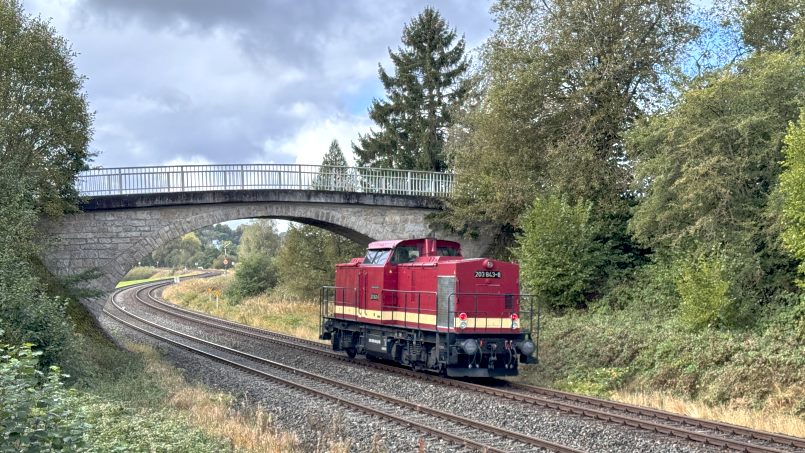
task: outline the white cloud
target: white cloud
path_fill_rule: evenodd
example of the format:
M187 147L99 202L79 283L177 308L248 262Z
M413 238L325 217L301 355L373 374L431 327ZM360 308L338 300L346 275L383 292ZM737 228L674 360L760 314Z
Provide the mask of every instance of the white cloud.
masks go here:
M368 118L342 115L332 117L318 117L307 122L290 138L280 141L268 140L264 145L264 149L268 154L278 150L285 154L294 156L294 163L301 164L320 165L333 139L337 140L349 164L354 165L354 160L351 149L351 142L357 139L358 134L366 132L371 124Z
M75 61L79 73L88 77L85 86L91 109L96 112L92 150L102 152L93 164L107 167L175 164L265 162L319 164L333 139L338 140L350 164L354 162L349 144L372 125L365 113L373 97L384 94L376 75L378 62L390 70L387 49L399 47L402 27L428 3L441 10L448 22L471 43L480 42L489 32L488 1L468 4L462 0L328 2L324 0L303 2L221 2L217 0L195 0L191 2L166 2L159 0L24 0L26 11L46 17L78 54Z

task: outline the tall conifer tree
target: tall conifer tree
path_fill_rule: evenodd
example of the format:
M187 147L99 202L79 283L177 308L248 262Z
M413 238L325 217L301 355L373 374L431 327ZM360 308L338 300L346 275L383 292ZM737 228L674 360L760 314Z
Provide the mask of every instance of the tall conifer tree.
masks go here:
M452 107L462 102L468 91L468 83L462 79L468 68L468 62L464 55L465 43L463 38L456 40L457 35L435 9L428 7L403 28L402 45L397 52L388 51L395 68L395 74L389 75L380 65L379 76L387 94L388 101L374 99L369 111L370 117L380 129L359 137L358 144L352 144L359 165L423 170L444 171L447 167L443 150L447 129L453 122L451 115Z

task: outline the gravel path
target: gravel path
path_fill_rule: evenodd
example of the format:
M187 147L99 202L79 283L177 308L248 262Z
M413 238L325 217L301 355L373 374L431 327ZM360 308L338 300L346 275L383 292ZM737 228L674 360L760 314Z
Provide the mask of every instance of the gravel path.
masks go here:
M566 414L560 412L395 375L304 353L298 350L268 345L252 339L244 339L234 334L204 331L167 317L127 298L124 304L130 312L140 314L149 319L159 319L163 325L272 360L413 402L500 426L557 443L592 452L692 452L715 451L701 445ZM185 369L189 378L234 394L253 404L258 404L275 416L278 427L297 433L304 451L326 451L326 441L348 439L351 446L350 451L416 451L422 435L375 418L353 412L329 402L314 400L299 392L261 381L255 377L172 347L159 344L158 349L178 366ZM136 341L154 344L153 340L121 326L105 316L101 323L115 336L123 335ZM426 437L426 451L458 451L454 445L445 444L434 438Z

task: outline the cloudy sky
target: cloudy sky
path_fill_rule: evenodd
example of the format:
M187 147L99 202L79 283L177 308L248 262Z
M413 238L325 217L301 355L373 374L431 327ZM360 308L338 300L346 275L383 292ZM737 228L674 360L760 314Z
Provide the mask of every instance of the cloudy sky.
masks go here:
M372 126L366 111L373 97L384 96L377 76L378 63L391 70L386 49L399 47L402 28L427 5L435 6L458 33L466 36L468 48L479 46L489 35L494 25L488 12L491 1L439 0L426 1L384 0L267 0L263 1L175 0L24 0L25 11L46 18L74 46L78 71L87 77L85 87L91 107L96 113L93 151L100 153L93 164L108 167L179 164L230 163L296 163L319 164L332 139L337 139L346 153L350 143Z

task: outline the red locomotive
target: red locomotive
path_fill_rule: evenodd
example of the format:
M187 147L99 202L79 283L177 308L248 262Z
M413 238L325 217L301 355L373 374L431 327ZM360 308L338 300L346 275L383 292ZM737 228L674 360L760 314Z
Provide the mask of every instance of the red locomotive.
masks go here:
M435 371L452 377L488 377L518 374L518 363L535 362L535 344L532 339L533 308L530 297L519 294L519 266L513 263L484 258L466 259L461 256L460 246L457 242L429 239L380 241L371 243L365 257L352 259L349 263L337 265L335 286L322 288L321 309L322 313L321 338L331 340L333 349L345 351L351 358L360 353L370 358L389 360L417 369Z

